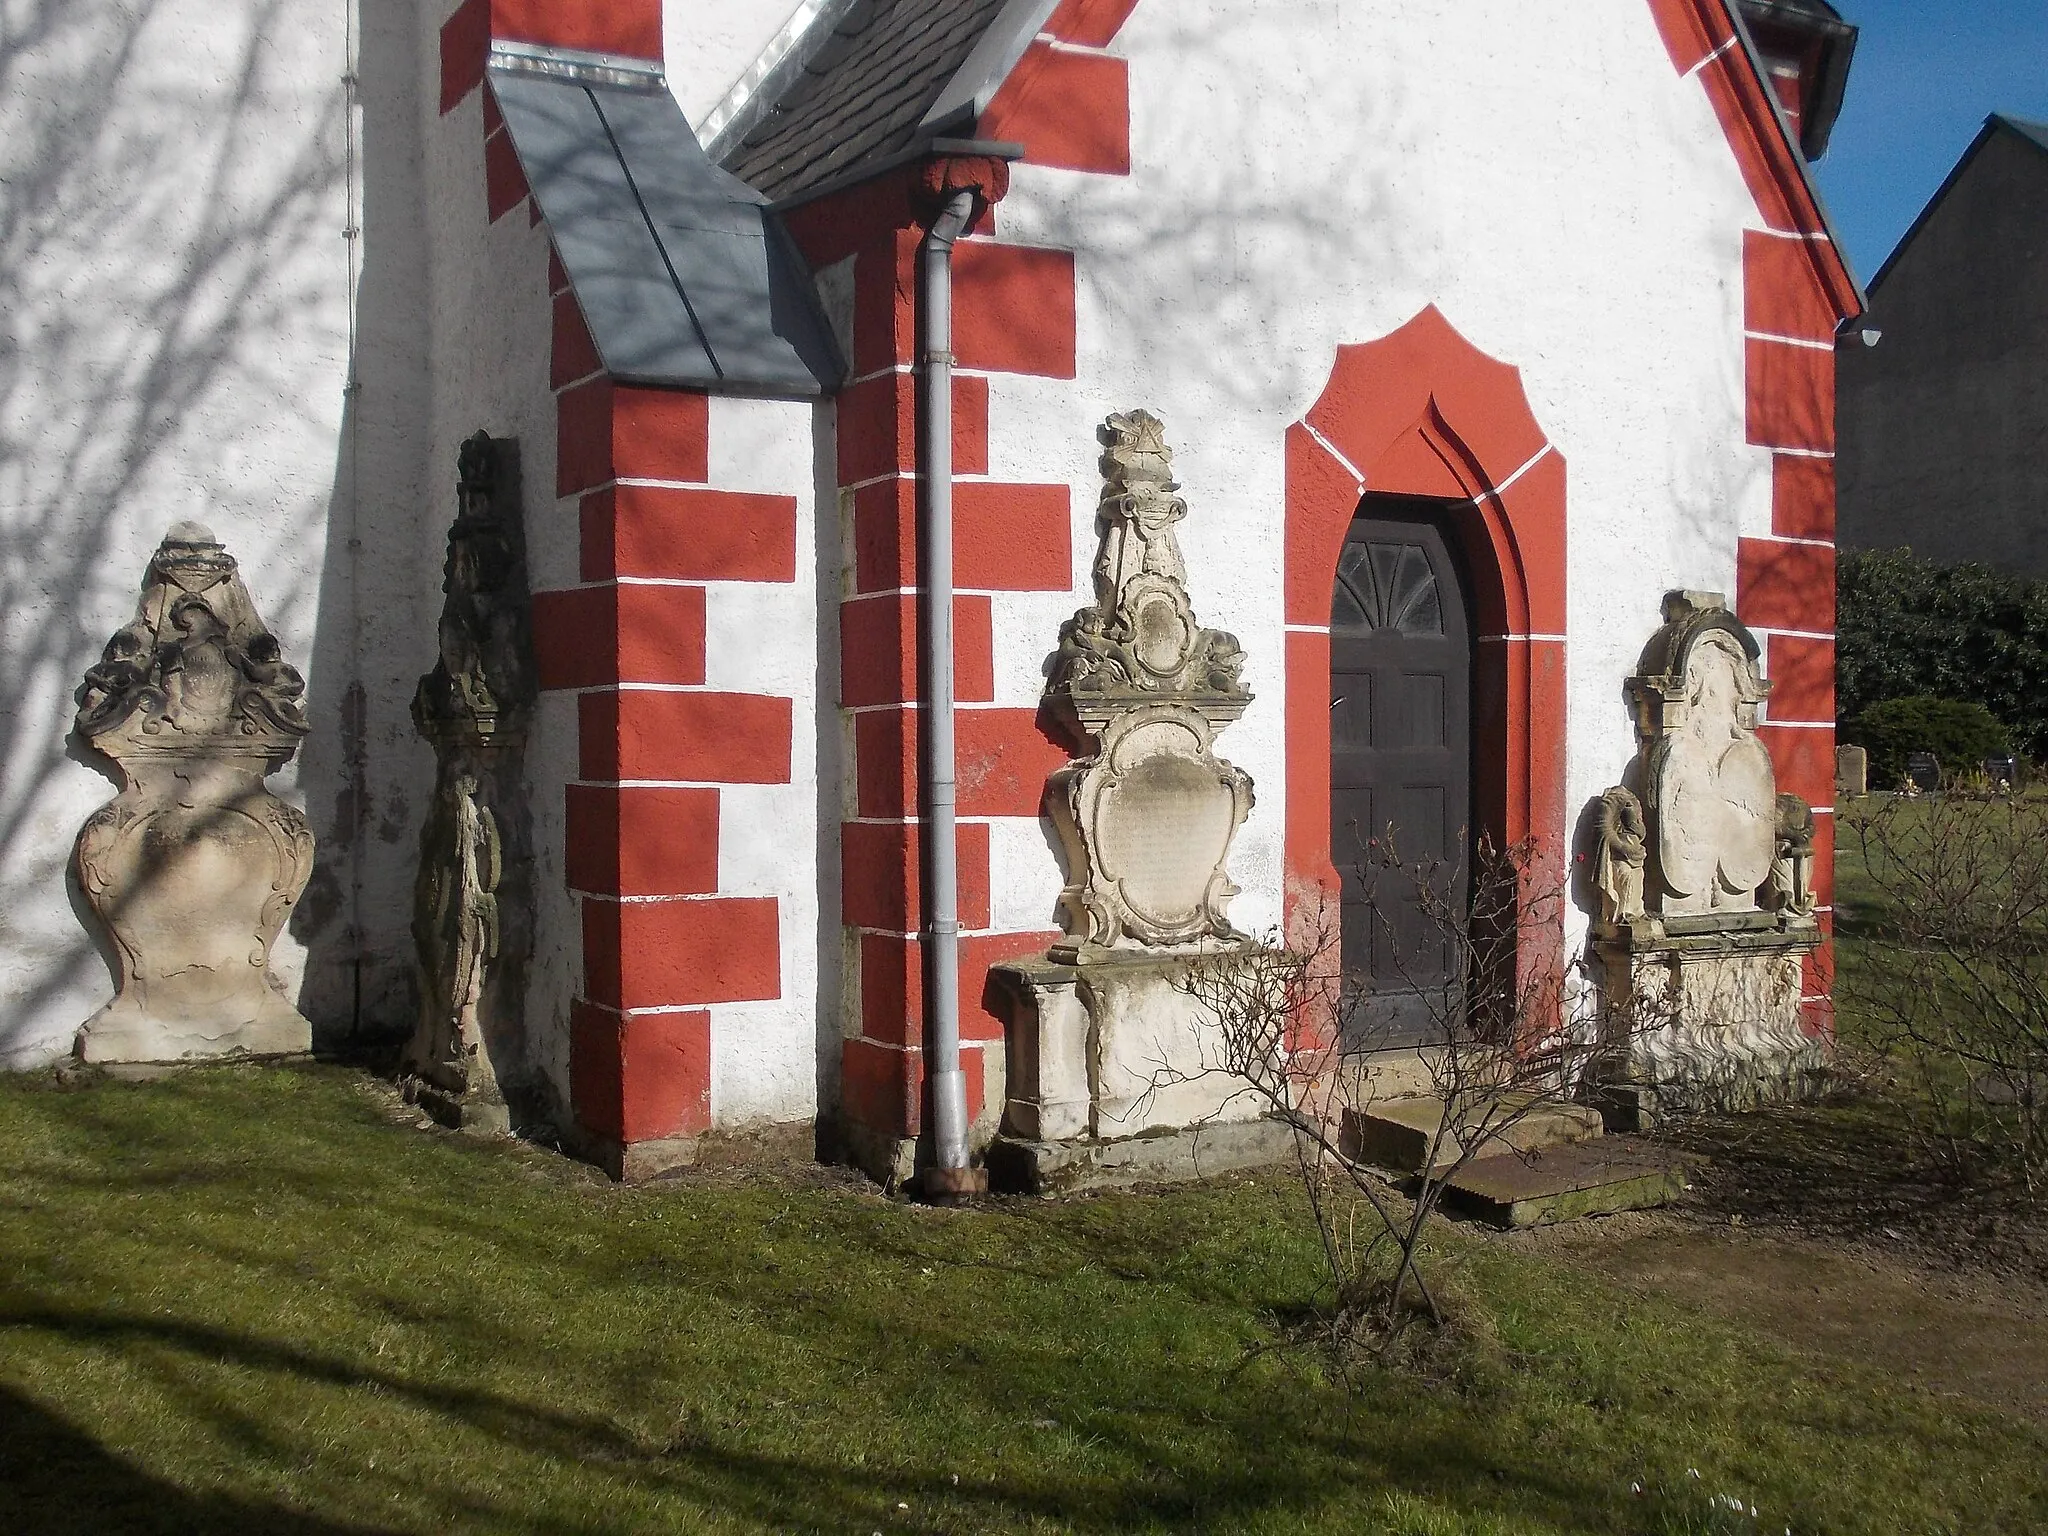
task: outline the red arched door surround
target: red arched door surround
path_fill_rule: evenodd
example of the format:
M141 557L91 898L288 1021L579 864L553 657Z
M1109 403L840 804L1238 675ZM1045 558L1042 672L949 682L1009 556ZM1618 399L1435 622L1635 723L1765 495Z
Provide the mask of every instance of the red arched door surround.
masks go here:
M1285 559L1287 716L1286 923L1291 942L1312 944L1340 889L1330 853L1329 610L1338 556L1361 499L1369 490L1454 501L1454 523L1473 586L1477 636L1473 719L1475 832L1532 850L1526 897L1537 942L1525 943L1519 962L1524 988L1562 973L1565 860L1565 464L1529 410L1518 370L1479 351L1432 305L1380 341L1339 347L1330 380L1306 417L1287 429Z

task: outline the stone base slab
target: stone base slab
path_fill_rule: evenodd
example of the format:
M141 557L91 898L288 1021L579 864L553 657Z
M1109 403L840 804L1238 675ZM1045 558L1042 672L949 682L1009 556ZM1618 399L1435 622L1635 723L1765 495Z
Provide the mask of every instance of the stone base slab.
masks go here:
M448 1128L480 1135L507 1136L511 1134L510 1111L504 1103L454 1093L442 1088L416 1081L407 1085L404 1096L439 1124Z
M1340 1147L1347 1157L1404 1173L1420 1172L1435 1144L1437 1166L1458 1160L1462 1141L1473 1139L1482 1125L1491 1127L1475 1157L1482 1159L1505 1153L1523 1153L1599 1137L1605 1129L1601 1113L1594 1108L1561 1102L1537 1102L1534 1095L1522 1093L1470 1108L1465 1117L1467 1131L1463 1137L1445 1133L1446 1103L1440 1095L1424 1095L1380 1101L1361 1109L1345 1108L1340 1125Z
M1117 1140L1079 1139L1049 1143L1000 1136L987 1148L987 1164L992 1189L998 1192L1055 1195L1090 1189L1149 1183L1189 1183L1230 1172L1282 1163L1294 1157L1295 1131L1287 1122L1272 1117L1177 1129Z
M1634 1144L1602 1140L1562 1145L1527 1154L1507 1154L1474 1159L1445 1182L1445 1203L1453 1209L1504 1228L1520 1228L1664 1205L1689 1187L1687 1164L1663 1152Z

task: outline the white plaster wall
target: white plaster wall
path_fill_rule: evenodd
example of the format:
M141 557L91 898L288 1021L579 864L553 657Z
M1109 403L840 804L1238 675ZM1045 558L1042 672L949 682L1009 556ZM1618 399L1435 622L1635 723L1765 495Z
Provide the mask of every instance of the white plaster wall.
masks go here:
M829 903L834 930L828 943L821 927L821 892L837 889L836 867L828 867L820 829L830 829L836 847L837 817L820 799L822 783L836 801L837 727L821 715L821 702L836 715L836 645L828 651L820 642L821 589L817 433L820 407L807 402L713 398L710 421L710 482L719 489L796 497L796 580L791 583L713 582L706 587L706 686L715 691L774 695L793 699L791 782L783 785L720 785L719 896L774 897L778 901L781 990L779 999L715 1005L712 1015L712 1115L718 1129L812 1119L818 1110L820 1035L837 1026L820 1015L837 993L837 901ZM836 557L837 536L827 535L826 549Z
M799 7L803 0L663 0L665 70L671 90L691 123L699 123L749 67L753 65Z
M524 204L490 224L485 177L481 88L448 114L430 119L426 137L426 180L431 238L432 493L406 533L418 588L426 594L414 673L427 671L435 656L441 568L454 507L459 443L480 429L519 441L530 582L536 592L580 583L579 497L556 498L556 405L550 380L552 323L547 230L532 224ZM569 693L543 693L526 748L532 838L535 948L528 974L525 1027L539 1066L567 1106L570 1002L580 988L582 971L580 912L567 887L564 866L566 784L579 776L576 697ZM432 783L430 757L418 783L422 802ZM411 684L390 704L403 710ZM428 37L439 20L425 16Z
M1740 231L1757 217L1702 87L1677 75L1642 0L1563 8L1517 0L1147 0L1114 45L1131 60L1133 175L1114 178L1020 166L1000 214L1001 238L1079 252L1079 381L995 378L991 398L991 472L1000 479L1065 479L1074 486L1074 593L997 599L997 702L1021 707L1036 700L1059 620L1085 599L1098 483L1093 429L1107 412L1144 405L1163 417L1192 514L1180 530L1198 616L1240 636L1257 701L1218 747L1255 777L1258 803L1234 853L1238 924L1256 931L1279 921L1284 816L1282 575L1285 428L1312 407L1342 345L1385 336L1432 302L1479 348L1520 368L1532 410L1569 464L1569 815L1617 778L1632 749L1619 689L1671 586L1734 589L1737 535L1769 528L1769 454L1745 446ZM1025 925L1058 891L1057 860L1025 823L996 835L993 880L1004 918Z
M111 780L67 743L80 674L133 611L147 557L172 521L200 519L227 544L289 661L307 672L315 730L335 732L348 673L345 570L327 526L330 511L349 497L343 471L349 304L344 5L317 0L0 0L0 596L0 1066L28 1067L69 1051L76 1027L112 994L112 978L66 885L71 846L81 823L114 792ZM308 753L272 785L308 805L317 833L328 835L338 785L335 760ZM296 995L306 967L305 946L288 934L276 968Z

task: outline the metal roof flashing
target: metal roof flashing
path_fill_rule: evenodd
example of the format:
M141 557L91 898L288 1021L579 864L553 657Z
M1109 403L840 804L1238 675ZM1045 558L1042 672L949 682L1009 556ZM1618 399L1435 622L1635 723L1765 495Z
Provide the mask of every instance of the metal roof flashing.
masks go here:
M1057 8L1061 0L1008 0L926 113L919 127L929 132L960 126L979 118Z
M656 68L621 69L617 60L544 58L524 49L517 55L494 51L488 77L511 140L606 371L618 381L758 396L814 397L836 390L845 372L802 257L761 194L710 163Z

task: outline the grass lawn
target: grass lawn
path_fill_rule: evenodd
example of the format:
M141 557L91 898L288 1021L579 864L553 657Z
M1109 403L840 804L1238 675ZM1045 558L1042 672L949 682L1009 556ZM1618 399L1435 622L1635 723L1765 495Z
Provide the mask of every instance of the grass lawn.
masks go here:
M45 1079L0 1080L0 1531L1026 1531L1635 1532L1720 1530L1967 1533L2048 1530L2048 1436L2040 1425L1923 1394L1884 1374L1776 1353L1720 1323L1462 1233L1442 1238L1473 1337L1433 1378L1367 1371L1347 1391L1300 1351L1259 1351L1315 1292L1316 1256L1284 1180L1249 1180L1174 1193L945 1212L894 1205L827 1174L616 1190L547 1154L396 1125L382 1090L340 1068L200 1070L155 1083L60 1089ZM1715 1524L1700 1517L1704 1492L1736 1492L1761 1518Z

